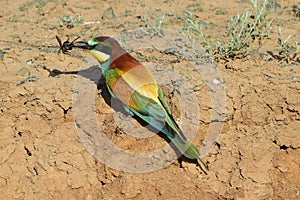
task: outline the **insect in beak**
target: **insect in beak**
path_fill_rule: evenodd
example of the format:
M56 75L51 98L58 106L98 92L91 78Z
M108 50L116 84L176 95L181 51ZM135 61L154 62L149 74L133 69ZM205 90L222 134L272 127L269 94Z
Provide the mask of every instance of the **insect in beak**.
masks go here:
M80 38L79 36L76 38L71 42L69 42L69 38L67 39L68 40L62 43L61 39L56 35L57 36L55 36L59 44L60 48L60 49L64 54L68 53L68 51L72 50L73 46L74 46L74 42Z
M92 45L91 47L87 42L81 41L75 41L78 40L80 37L79 36L76 38L71 42L70 43L69 38L64 42L62 43L61 39L57 36L55 36L58 42L60 47L60 51L61 51L65 54L66 54L75 47L76 48L88 49L92 49Z

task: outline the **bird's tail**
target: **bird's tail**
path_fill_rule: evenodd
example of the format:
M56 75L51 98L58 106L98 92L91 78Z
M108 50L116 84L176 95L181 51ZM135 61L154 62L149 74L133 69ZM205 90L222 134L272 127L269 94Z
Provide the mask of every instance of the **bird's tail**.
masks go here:
M186 157L193 160L195 159L199 161L207 170L208 168L207 166L200 157L200 153L197 147L194 146L185 136L176 123L171 115L167 115L166 122L165 126L161 131L166 134L166 135L181 153Z
M150 124L157 129L164 133L181 153L188 158L193 160L195 159L199 161L208 170L207 166L200 157L200 153L199 151L185 136L176 123L171 114L166 111L165 119L165 123L163 123L159 120L157 120L158 116L156 114L155 117L142 115L142 114L134 109L130 109L131 111L149 124Z

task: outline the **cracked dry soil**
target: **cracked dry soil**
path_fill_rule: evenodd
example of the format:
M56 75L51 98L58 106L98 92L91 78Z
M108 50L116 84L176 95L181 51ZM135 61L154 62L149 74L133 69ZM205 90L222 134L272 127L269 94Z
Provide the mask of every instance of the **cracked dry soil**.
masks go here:
M192 3L199 3L203 10L193 10L198 18L213 25L205 29L206 33L213 35L224 30L224 23L229 17L243 11L249 4L232 0L224 1L148 1L77 1L7 1L1 0L0 5L1 54L0 59L0 181L0 199L300 199L300 77L299 64L284 66L276 60L253 59L250 55L243 59L217 63L226 89L226 120L218 142L210 154L202 158L208 163L210 170L207 176L200 172L197 166L192 163L175 161L167 167L150 173L140 174L127 173L110 168L101 163L88 152L78 136L72 113L72 97L76 90L73 85L78 75L72 73L49 76L47 69L66 72L77 71L86 53L75 50L73 55L57 54L58 46L55 35L87 38L100 35L113 35L125 29L133 29L152 21L158 15L168 14L169 28L179 30L181 26L180 17L185 10L194 8ZM113 142L123 148L133 151L143 150L143 146L158 148L167 143L160 136L154 136L147 140L140 140L128 135L117 127L114 121L113 112L100 95L96 95L96 112L99 120L104 126L108 138L113 138ZM285 33L299 40L300 18L292 14L291 8L297 1L277 1L281 6L275 13L270 39L266 40L261 50L273 49L277 39L276 27L283 26ZM199 87L194 91L199 101L201 116L199 128L194 144L199 148L210 122L210 100L203 80L198 80ZM90 24L76 23L72 25L60 20L63 16L76 16L79 12L84 22L100 21L98 24ZM136 55L157 59L173 59L172 56L153 55L147 51ZM184 61L171 65L178 70L183 70ZM24 66L26 75L34 76L24 83ZM172 108L179 117L175 98ZM103 14L110 6L115 14ZM215 14L218 9L227 10L222 14ZM96 86L90 89L97 92Z

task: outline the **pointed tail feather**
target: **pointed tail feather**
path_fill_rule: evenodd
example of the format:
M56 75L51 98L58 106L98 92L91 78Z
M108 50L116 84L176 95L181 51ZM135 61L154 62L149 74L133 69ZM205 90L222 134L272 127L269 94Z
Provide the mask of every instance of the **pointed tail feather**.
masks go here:
M201 162L204 167L208 170L208 167L200 157L200 154L198 149L192 144L191 144L184 154L187 158L194 159L192 158L196 159Z
M200 156L199 150L186 138L183 133L178 126L171 115L167 113L166 118L166 123L162 123L158 121L157 122L155 118L148 116L146 116L133 109L129 108L129 110L130 110L142 119L165 134L183 155L190 159L195 159L201 162L205 167L208 171L208 169L207 165L203 162Z
M175 132L175 134L173 133L169 133L171 132L167 130L167 128L160 129L171 141L182 154L189 159L195 160L193 159L195 159L201 162L204 167L208 170L208 168L207 166L200 157L200 153L198 149L190 142L187 140L183 141L179 134L172 129L173 132Z

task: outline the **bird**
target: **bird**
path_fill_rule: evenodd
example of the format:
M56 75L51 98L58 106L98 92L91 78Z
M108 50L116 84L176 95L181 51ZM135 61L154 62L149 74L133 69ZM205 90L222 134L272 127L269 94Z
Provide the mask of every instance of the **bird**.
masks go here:
M179 152L189 159L196 160L199 165L202 164L208 171L208 167L200 157L200 153L197 147L187 138L174 119L170 108L164 97L164 93L149 70L126 51L114 38L107 36L102 36L93 38L88 41L77 41L78 37L70 43L69 39L62 44L60 39L56 36L63 53L66 53L74 48L79 48L87 50L93 57L97 59L100 64L101 70L105 80L107 88L111 96L120 100L122 103L126 111L131 115L135 115L161 132L173 143Z

